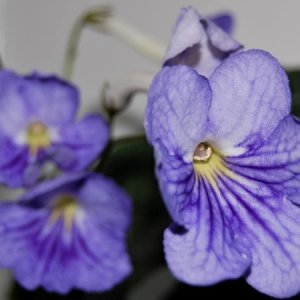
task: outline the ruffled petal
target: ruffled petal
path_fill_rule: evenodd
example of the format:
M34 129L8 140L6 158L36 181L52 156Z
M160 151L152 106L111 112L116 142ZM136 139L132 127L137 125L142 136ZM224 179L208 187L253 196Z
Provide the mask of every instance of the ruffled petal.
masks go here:
M131 264L126 250L125 237L131 215L130 202L127 195L115 184L102 176L90 175L84 179L81 177L70 180L57 179L50 182L50 191L45 182L37 191L30 192L34 198L30 199L24 197L20 203L1 203L0 208L0 262L2 266L13 270L18 282L28 289L34 289L41 286L48 290L65 294L75 287L89 292L103 291L111 288L125 278L131 272ZM78 210L74 216L72 227L66 227L65 219L55 217L50 205L53 200L67 191L78 197ZM121 224L111 220L118 216L122 219ZM75 179L77 191L71 188L73 180ZM120 212L118 208L124 208Z
M164 65L172 65L183 64L195 68L199 74L209 77L214 70L227 56L243 47L219 27L211 21L200 16L194 8L190 7L181 9L180 13L175 25L172 36L164 61Z
M210 120L213 125L212 131L215 139L219 142L225 142L227 148L224 152L230 156L230 148L239 148L240 154L258 147L262 145L277 126L280 120L289 114L291 102L291 96L287 77L284 71L276 59L266 52L259 50L250 50L232 56L225 61L214 73L211 77L210 83L213 93L213 99L210 112Z
M70 171L76 171L81 170L86 167L99 156L108 142L109 134L109 130L108 125L101 116L89 115L79 122L71 125L62 127L60 131L60 141L49 150L50 155L54 160L63 170Z
M0 124L1 132L6 135L13 137L17 136L24 128L28 121L28 111L25 103L23 97L23 90L26 85L24 79L12 72L7 70L2 70L0 73L0 104L1 108L0 113Z
M264 183L279 191L283 192L288 198L290 200L300 205L300 121L292 116L288 116L280 122L278 126L270 136L266 143L255 152L244 156L227 158L228 165L234 172L252 180L254 179Z
M166 67L155 77L149 91L149 98L146 111L145 125L147 136L150 142L155 145L159 145L160 149L172 156L178 154L191 158L194 148L202 139L206 133L207 120L211 99L211 90L207 80L188 67L182 66Z

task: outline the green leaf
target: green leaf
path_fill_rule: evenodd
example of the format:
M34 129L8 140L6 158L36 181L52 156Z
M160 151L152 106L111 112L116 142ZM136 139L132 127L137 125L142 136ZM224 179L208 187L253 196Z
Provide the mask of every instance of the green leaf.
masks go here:
M300 70L293 70L287 72L289 79L290 86L292 95L292 113L297 116L300 117Z

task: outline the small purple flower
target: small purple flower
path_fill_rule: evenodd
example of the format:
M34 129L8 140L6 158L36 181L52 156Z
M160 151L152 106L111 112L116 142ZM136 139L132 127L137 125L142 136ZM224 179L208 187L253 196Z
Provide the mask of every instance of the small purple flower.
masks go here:
M156 171L165 203L175 223L165 231L164 244L166 259L173 274L182 281L195 285L209 285L223 280L245 276L248 283L263 293L277 297L288 297L300 291L300 209L294 203L300 204L300 121L290 114L291 98L287 76L277 61L269 54L260 50L251 50L232 55L218 67L208 80L191 68L184 66L165 67L155 78L150 89L145 124L148 138L155 150L157 167Z
M131 272L131 264L127 254L125 241L131 215L131 203L126 193L111 180L99 175L91 174L79 174L75 175L66 175L51 181L42 183L26 193L18 202L0 202L0 263L2 267L12 269L18 282L26 288L31 290L41 286L47 290L62 293L67 293L73 288L81 289L90 292L108 290L124 279Z
M0 71L0 182L13 186L29 185L35 182L40 175L41 169L46 162L50 162L56 165L64 171L78 171L88 166L102 151L108 140L108 127L106 123L100 116L89 115L77 123L75 119L79 104L79 97L78 90L67 82L53 76L41 76L37 74L22 77L10 71Z
M172 37L163 63L167 66L179 65L186 65L194 68L200 74L209 77L216 67L226 58L231 54L241 49L243 47L227 33L230 29L231 23L229 17L224 15L224 17L210 20L200 16L194 8L190 7L181 9L180 13L176 22ZM222 28L216 25L216 23L224 27Z

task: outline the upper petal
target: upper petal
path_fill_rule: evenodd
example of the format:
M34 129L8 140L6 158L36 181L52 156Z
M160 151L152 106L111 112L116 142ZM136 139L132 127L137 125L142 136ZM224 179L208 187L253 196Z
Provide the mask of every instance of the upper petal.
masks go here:
M259 146L265 141L277 126L280 120L290 113L291 97L287 76L277 60L267 53L261 50L250 50L229 57L212 75L210 82L213 93L213 99L210 112L210 120L213 125L212 131L217 140L226 142L228 149L223 152L230 155L230 148L239 148L240 153Z
M19 132L23 130L28 121L28 113L25 101L24 102L23 90L25 83L24 79L13 72L6 70L2 70L0 73L0 103L1 107L0 114L0 131L4 134L10 136L17 136Z
M194 148L201 140L205 134L209 107L211 100L211 90L207 80L188 67L182 66L176 66L174 67L164 67L162 71L156 76L149 90L145 121L145 127L148 139L153 144L158 145L161 151L165 151L170 155L174 155L178 153L182 156L186 155L191 156Z
M232 14L228 13L222 13L212 16L210 16L209 19L219 27L223 29L226 33L231 34L234 28L234 18Z
M186 49L191 47L200 42L205 42L207 38L206 33L204 28L200 22L200 16L195 9L190 7L191 8L182 8L176 21L175 26L173 30L172 37L167 50L164 61L165 62L170 59L175 57Z
M32 74L32 75L25 77L26 85L23 89L23 95L30 118L39 121L44 122L48 125L54 125L66 124L74 121L77 113L79 102L79 93L76 87L66 81L54 76L42 76L38 74Z
M18 135L25 130L28 123L37 121L52 126L69 123L74 120L78 109L79 97L77 89L73 86L65 81L54 76L42 76L35 74L25 77L20 76L13 72L5 70L0 72L0 101L1 105L0 118L0 131L13 138L17 138Z
M240 49L242 46L223 30L208 19L201 17L195 9L191 7L181 9L173 31L172 37L167 50L164 61L164 65L174 65L181 64L190 66L196 69L198 73L208 77L221 62L230 54Z

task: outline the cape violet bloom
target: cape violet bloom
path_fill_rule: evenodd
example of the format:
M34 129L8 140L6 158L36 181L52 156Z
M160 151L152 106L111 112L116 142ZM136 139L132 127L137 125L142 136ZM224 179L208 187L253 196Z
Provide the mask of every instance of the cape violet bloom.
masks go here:
M102 176L93 174L67 175L62 177L42 184L31 190L17 203L0 203L0 264L4 267L12 269L18 282L28 289L34 289L41 286L50 291L66 293L73 287L87 291L101 291L109 289L122 280L131 272L131 266L126 250L125 239L131 216L131 204L126 193L112 181Z
M159 183L167 207L175 223L165 231L164 244L166 259L171 270L177 278L193 285L204 285L211 284L227 279L245 276L248 283L260 291L276 297L288 297L300 291L300 209L291 202L300 203L300 121L289 115L291 99L287 76L277 61L268 53L258 50L251 50L233 55L221 64L212 75L209 81L194 70L185 66L165 67L155 78L150 89L145 124L148 138L155 150Z
M75 119L79 104L79 94L76 88L67 82L53 76L41 76L37 74L21 77L11 71L0 71L0 78L0 182L13 186L19 186L33 183L39 177L41 169L45 162L51 162L57 165L64 171L76 171L85 168L97 157L107 143L108 137L108 126L100 116L90 115L76 123Z
M190 7L182 9L176 22L172 37L164 60L164 64L170 66L180 64L187 65L196 69L198 73L207 77L211 75L215 68L226 58L231 54L241 49L242 46L227 33L222 29L229 31L230 29L230 22L227 15L226 17L209 20L199 15L195 9ZM217 24L222 25L223 29L216 25Z

